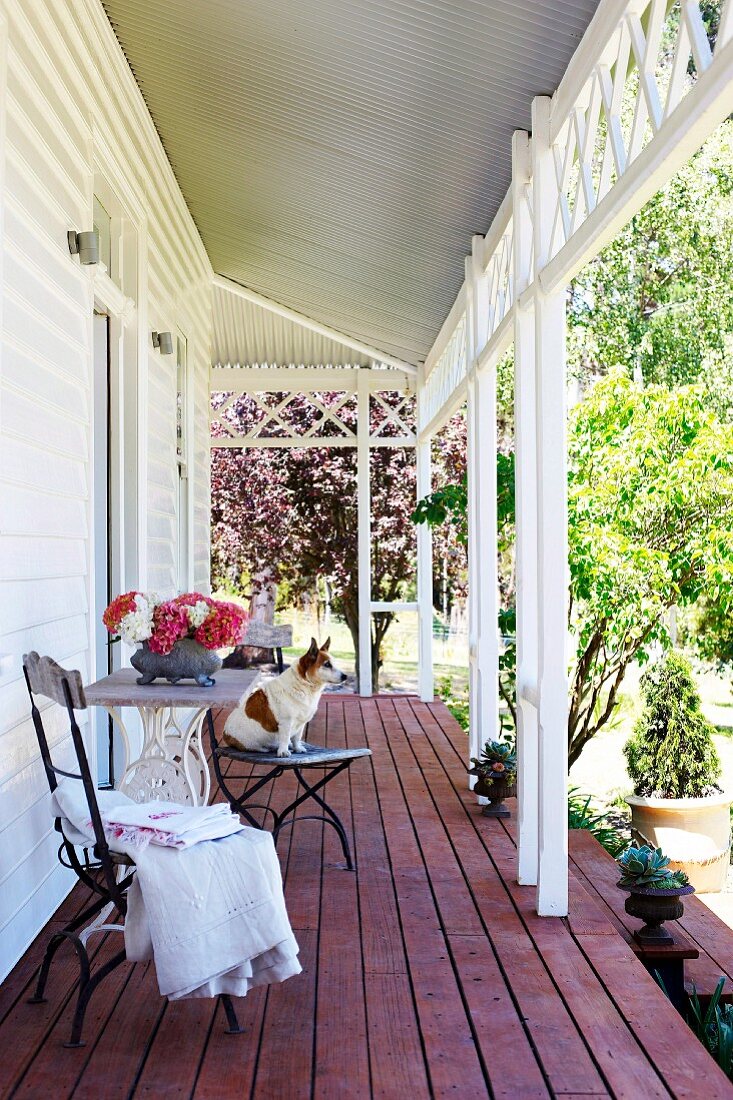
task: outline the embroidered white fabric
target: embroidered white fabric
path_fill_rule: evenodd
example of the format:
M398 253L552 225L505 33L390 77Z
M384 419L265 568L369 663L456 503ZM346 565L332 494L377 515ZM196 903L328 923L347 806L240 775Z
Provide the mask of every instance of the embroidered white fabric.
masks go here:
M216 996L223 993L241 997L257 985L283 981L301 971L297 947L285 906L280 868L272 836L266 832L240 825L236 833L216 839L201 839L182 849L158 843L138 844L107 834L111 849L128 854L136 863L136 873L128 893L128 911L125 923L125 943L128 959L137 962L154 957L160 992L172 999ZM64 778L52 798L52 812L63 819L64 832L72 842L87 847L94 839L82 783ZM136 804L118 792L99 792L98 797L102 817L122 828L139 829L147 806L186 811L176 825L181 835L196 834L195 809L168 803ZM226 817L215 806L216 814L197 816L210 828ZM149 823L166 824L166 832L173 832L173 818L149 818Z

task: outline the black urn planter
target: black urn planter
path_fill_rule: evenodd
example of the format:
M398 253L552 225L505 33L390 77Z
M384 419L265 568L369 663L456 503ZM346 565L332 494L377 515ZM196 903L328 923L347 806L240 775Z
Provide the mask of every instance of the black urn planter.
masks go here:
M620 881L617 885L629 895L625 902L625 912L644 921L644 925L633 933L635 939L641 946L650 947L663 945L673 942L672 934L663 926L665 921L680 919L685 909L681 898L694 892L694 887L690 885L667 890L645 887L622 885Z
M185 638L176 642L169 654L158 654L151 650L147 642L142 642L142 647L133 654L130 660L133 667L141 674L137 681L139 685L151 684L158 678L165 679L170 683L175 684L184 679L193 679L199 686L211 687L215 682L211 675L222 666L222 660L216 652L208 649L192 638Z
M508 780L502 777L501 773L497 773L496 777L489 779L480 776L474 787L474 793L478 795L489 799L489 805L482 807L482 815L488 817L498 817L505 818L511 816L511 811L502 805L505 799L516 796L517 790L515 778Z

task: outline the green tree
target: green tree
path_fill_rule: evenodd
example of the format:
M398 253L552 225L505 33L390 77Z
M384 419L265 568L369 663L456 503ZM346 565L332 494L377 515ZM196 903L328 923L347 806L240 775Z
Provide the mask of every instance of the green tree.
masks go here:
M723 423L707 405L704 388L690 385L671 391L662 386L643 387L619 372L599 381L572 412L569 427L569 627L576 647L570 672L569 763L576 761L587 742L609 721L630 663L646 660L652 643L667 642L667 611L673 606L693 603L703 595L725 609L733 606L733 425ZM417 521L440 522L441 515L424 500L414 515ZM508 659L503 672L505 697L511 693L513 670Z
M641 678L641 687L645 708L624 748L629 772L636 795L666 798L686 798L703 797L717 791L716 780L720 777L721 766L712 738L714 729L701 712L701 702L689 664L681 655L671 651L663 661L647 670Z
M733 331L733 122L727 120L669 182L573 280L568 303L568 359L571 371L587 382L621 366L631 375L640 370L645 381L670 386L698 381L725 362L730 373L730 347L726 340Z
M667 642L667 611L672 606L690 604L704 596L729 609L733 600L733 426L722 423L708 407L704 388L689 385L670 391L660 385L643 388L622 375L614 375L596 385L587 398L572 411L569 433L569 510L570 624L576 643L576 660L572 677L569 731L571 764L587 742L610 719L622 681L631 662L646 660L651 642Z

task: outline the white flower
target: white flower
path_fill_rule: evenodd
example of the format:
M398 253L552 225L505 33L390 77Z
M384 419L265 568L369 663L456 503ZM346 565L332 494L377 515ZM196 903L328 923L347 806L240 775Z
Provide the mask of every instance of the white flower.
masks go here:
M153 632L153 608L148 606L141 607L137 599L138 609L130 612L121 619L119 633L123 641L130 646L149 639Z
M192 628L196 629L201 626L208 616L210 609L208 604L203 600L199 600L193 605L187 605L186 609L189 622Z

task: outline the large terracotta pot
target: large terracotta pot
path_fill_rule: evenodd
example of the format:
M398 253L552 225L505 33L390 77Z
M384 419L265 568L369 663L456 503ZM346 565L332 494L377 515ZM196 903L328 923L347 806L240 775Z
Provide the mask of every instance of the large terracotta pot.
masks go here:
M632 837L641 844L661 849L671 859L670 868L684 871L697 892L719 892L725 887L731 847L730 806L733 800L727 793L703 798L671 799L631 796L626 799L631 809Z

